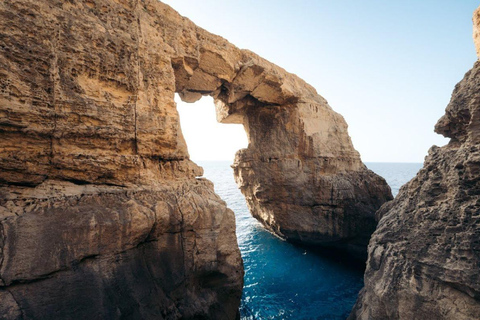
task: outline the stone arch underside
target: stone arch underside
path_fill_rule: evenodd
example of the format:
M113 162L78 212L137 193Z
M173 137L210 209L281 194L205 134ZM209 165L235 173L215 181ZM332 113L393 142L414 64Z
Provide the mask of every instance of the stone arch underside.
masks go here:
M248 135L249 148L239 151L234 162L236 179L246 198L252 214L277 233L293 241L341 245L361 253L375 224L373 211L391 196L385 181L366 169L348 137L345 121L304 81L248 51L240 50L221 38L205 31L157 0L92 0L80 2L17 0L0 3L0 256L0 313L9 319L26 318L43 318L54 312L60 318L194 318L231 319L237 315L243 281L242 262L236 241L234 215L214 192L210 182L202 178L202 169L190 161L173 99L176 91L188 102L210 93L215 98L218 118L222 122L243 123Z
M175 88L184 102L194 102L207 94L214 98L218 122L243 124L248 138L248 148L237 151L234 163L235 180L245 196L251 213L270 230L289 241L312 245L334 246L348 251L355 256L364 259L369 238L376 225L374 213L382 204L392 198L390 190L385 181L364 166L348 135L346 123L342 116L332 110L325 99L316 93L315 89L296 76L246 50L239 50L217 36L211 40L203 36L194 54L171 58L175 76Z

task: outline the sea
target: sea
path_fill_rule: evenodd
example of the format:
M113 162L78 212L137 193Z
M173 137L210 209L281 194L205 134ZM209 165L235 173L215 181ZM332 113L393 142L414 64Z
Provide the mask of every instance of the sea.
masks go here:
M204 176L214 183L216 193L226 202L228 207L234 211L236 218L236 230L238 243L244 263L245 273L243 293L240 309L241 320L287 319L304 320L324 319L333 320L347 318L363 285L363 265L355 264L344 256L327 251L293 245L278 238L265 230L258 221L251 216L247 208L245 199L235 184L230 162L212 161L197 161L204 169ZM398 192L400 187L414 177L421 167L422 163L366 163L367 167L386 179L392 190L394 197Z

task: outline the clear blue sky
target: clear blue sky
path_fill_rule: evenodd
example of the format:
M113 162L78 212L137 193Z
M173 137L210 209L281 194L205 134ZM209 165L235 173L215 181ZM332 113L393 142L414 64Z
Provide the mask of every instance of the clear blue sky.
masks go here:
M448 141L433 132L434 124L443 113L455 85L472 66L476 59L472 36L472 14L480 1L466 0L407 0L403 1L375 0L255 0L169 0L164 2L208 31L222 36L238 47L251 50L309 82L328 100L333 109L342 114L349 125L349 134L365 162L422 162L432 144L443 145ZM232 125L214 124L214 105L208 97L192 105L179 104L182 124L192 160L232 160L234 151L246 144L242 129Z

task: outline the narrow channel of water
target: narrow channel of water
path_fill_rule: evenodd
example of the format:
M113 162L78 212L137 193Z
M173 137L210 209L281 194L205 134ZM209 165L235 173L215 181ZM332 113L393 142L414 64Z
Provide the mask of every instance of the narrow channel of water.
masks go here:
M263 229L261 225L249 213L243 196L234 182L233 173L229 162L197 162L205 169L205 177L214 182L216 191L235 213L237 226L237 236L245 268L245 282L240 312L242 320L265 319L346 319L363 284L363 271L341 257L332 255L327 252L319 253L313 250L295 246L279 239ZM385 178L392 188L392 192L396 195L400 187L414 176L423 164L416 163L367 163L368 167Z

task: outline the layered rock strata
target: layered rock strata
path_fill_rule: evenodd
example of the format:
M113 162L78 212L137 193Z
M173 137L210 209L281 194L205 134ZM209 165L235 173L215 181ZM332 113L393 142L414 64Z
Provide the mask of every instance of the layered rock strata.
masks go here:
M365 276L365 284L349 319L480 319L480 119L480 62L478 61L455 88L445 114L435 126L435 131L451 139L447 146L431 148L423 166L414 179L402 187L395 200L384 205L377 213L381 219L369 245L369 254ZM476 29L479 25L479 20L475 18ZM480 15L478 9L474 17Z
M157 0L106 0L60 1L7 0L0 3L0 310L8 318L95 318L196 318L229 319L236 317L241 293L243 270L235 235L234 215L214 193L212 184L201 178L202 170L189 160L174 101L176 91L184 101L193 102L205 95L214 96L219 122L243 124L249 137L249 148L238 153L235 163L236 178L254 214L281 236L304 243L338 245L361 253L375 225L373 211L392 196L386 182L366 169L349 140L346 123L313 88L297 77L246 50L240 50L221 38L205 31Z
M243 280L242 262L236 240L234 215L214 192L211 182L197 178L203 171L189 160L186 145L181 133L174 98L176 88L172 58L190 53L197 57L204 42L197 38L197 28L172 10L156 1L7 1L0 2L0 317L8 319L200 319L234 319L238 312ZM224 42L202 30L206 44L221 48ZM177 34L188 35L182 41Z
M189 318L234 319L238 309L243 275L240 258L236 244L233 212L226 208L224 202L215 195L210 181L188 181L169 183L166 187L125 188L100 185L76 185L72 183L49 180L33 188L1 188L0 214L1 222L0 314L2 319L168 319Z
M248 135L248 148L238 151L233 164L235 179L246 199L250 212L270 230L279 236L289 241L309 245L331 246L346 250L355 257L365 260L367 244L376 226L375 211L384 203L392 199L391 191L385 180L366 168L348 136L347 125L342 116L332 110L325 99L316 93L315 89L293 76L266 66L264 61L255 59L243 65L231 84L216 98L217 116L221 123L242 123Z

